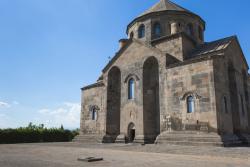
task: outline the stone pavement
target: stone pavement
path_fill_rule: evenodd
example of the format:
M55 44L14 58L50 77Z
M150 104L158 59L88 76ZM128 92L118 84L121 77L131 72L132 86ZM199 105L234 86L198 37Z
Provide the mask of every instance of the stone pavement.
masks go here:
M139 145L109 144L90 144L68 143L44 143L40 144L27 144L5 145L0 145L0 167L75 167L132 167L130 166L139 167L160 167L164 166L175 167L197 167L195 166L204 167L250 167L250 148L231 148L209 147L191 147L187 146L159 145L149 145L143 146ZM90 163L77 161L77 158L82 157L91 157L89 156L99 157L103 157L104 161Z

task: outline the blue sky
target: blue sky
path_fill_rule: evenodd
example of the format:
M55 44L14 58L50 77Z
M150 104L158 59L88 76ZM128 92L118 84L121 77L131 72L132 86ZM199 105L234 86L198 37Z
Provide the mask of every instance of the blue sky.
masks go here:
M80 113L80 88L85 85L95 82L100 74L102 69L108 61L108 57L113 55L118 49L118 39L126 37L125 30L130 21L159 0L55 0L0 0L0 74L1 78L0 83L0 128L24 126L30 122L39 123L44 123L47 127L64 125L67 128L75 128L79 127ZM175 2L199 15L205 20L207 24L205 36L206 42L233 35L237 35L248 62L250 59L250 50L249 46L250 36L250 24L249 20L250 16L249 8L250 4L250 0L242 0L238 1L234 0L172 0Z

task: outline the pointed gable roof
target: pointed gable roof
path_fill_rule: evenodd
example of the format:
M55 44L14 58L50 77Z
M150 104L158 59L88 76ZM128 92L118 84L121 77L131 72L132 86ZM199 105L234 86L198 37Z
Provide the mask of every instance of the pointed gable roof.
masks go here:
M162 51L159 49L141 41L137 39L133 38L129 39L126 43L125 46L120 49L110 61L104 68L102 71L104 74L107 71L122 54L132 43L136 43L140 45L144 46L155 51L155 52L159 52L157 53L162 54Z
M155 12L168 11L178 11L192 13L192 12L172 2L168 0L160 0L160 2L159 2L153 6L149 9L145 11L145 12L140 15L141 16L151 13Z

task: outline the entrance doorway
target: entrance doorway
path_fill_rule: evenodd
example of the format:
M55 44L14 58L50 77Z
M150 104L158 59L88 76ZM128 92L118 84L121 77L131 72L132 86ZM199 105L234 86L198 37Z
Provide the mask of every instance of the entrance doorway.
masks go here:
M134 123L130 123L128 127L128 142L131 143L134 141L135 137L135 129L136 131Z

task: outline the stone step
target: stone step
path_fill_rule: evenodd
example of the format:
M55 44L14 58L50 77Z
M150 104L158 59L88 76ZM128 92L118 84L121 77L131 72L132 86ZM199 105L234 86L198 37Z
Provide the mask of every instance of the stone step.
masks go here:
M200 131L170 131L172 132L167 132L165 133L172 134L188 134L186 135L196 134L203 135L201 134L208 135L213 135L217 133L214 133L210 132L212 133Z
M246 145L250 146L250 134L240 134L242 135L237 135L240 140L241 140L244 145Z
M242 139L236 135L232 134L229 134L221 136L215 133L202 133L190 131L176 131L174 132L164 132L160 134L157 138L155 142L157 144L165 144L194 145L206 145L225 146L237 146L242 145L243 141L241 140L245 139L246 142L248 140L248 136L243 137L243 139Z
M175 137L182 138L209 138L214 139L218 139L222 138L218 135L182 135L168 134L169 135L164 135L164 137L177 138Z
M88 134L84 135L79 135L75 137L72 141L74 142L87 143L101 143L102 141L102 139L100 135Z
M166 144L185 145L199 145L197 146L203 145L222 146L223 144L221 137L218 134L214 133L209 133L193 131L174 131L170 132L164 132L160 134L157 138L155 142L157 144Z
M211 139L207 138L194 138L196 137L192 138L179 138L175 137L177 138L173 138L163 137L165 138L161 138L161 140L172 141L190 141L205 142L220 142L223 140L220 139L216 139L218 138L214 139L209 138Z
M222 140L220 139L214 139L200 138L166 138L168 137L164 138L166 137L162 138L164 137L161 138L156 141L167 141L165 142L172 141L181 141L179 142L183 141L184 143L184 141L189 142L222 142Z
M162 143L160 142L156 144L162 144L177 145L196 146L217 146L219 147L224 146L223 143L224 142L205 142L189 141L169 141L165 142Z

